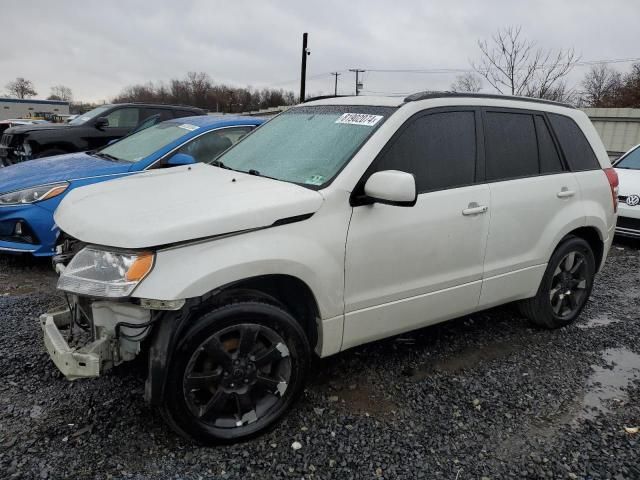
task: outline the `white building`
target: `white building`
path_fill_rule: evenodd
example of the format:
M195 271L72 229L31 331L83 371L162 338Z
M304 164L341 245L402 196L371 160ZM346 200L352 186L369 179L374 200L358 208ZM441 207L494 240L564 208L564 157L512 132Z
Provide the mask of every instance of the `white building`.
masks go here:
M0 120L24 118L41 118L48 119L52 116L59 115L69 115L69 103L65 101L24 99L8 98L0 98Z

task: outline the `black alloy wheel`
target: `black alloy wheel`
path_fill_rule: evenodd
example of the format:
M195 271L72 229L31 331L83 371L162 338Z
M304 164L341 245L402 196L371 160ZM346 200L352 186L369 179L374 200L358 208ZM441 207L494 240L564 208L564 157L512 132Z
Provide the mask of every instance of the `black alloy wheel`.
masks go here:
M201 420L214 426L224 428L240 427L255 422L275 405L285 395L291 376L291 360L288 349L282 338L272 329L255 324L245 323L229 327L207 338L192 355L184 375L183 382L184 395L188 407L192 414Z
M571 251L562 258L553 274L549 297L554 314L561 318L572 317L576 312L585 303L586 289L588 284L587 277L587 273L588 267L585 255L579 251Z
M310 348L303 330L289 313L277 306L256 302L243 302L220 307L196 320L179 344L170 368L163 414L171 426L182 435L203 443L217 443L243 440L272 426L280 419L302 390L310 356Z
M572 322L579 316L586 304L592 290L596 268L595 259L592 248L582 237L568 236L561 242L552 255L549 261L537 293L535 297L518 302L521 313L533 323L543 328L560 328Z

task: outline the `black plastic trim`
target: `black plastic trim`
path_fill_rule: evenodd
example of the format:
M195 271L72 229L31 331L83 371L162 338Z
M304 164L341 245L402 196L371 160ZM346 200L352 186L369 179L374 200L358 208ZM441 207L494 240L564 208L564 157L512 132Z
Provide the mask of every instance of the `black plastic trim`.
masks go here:
M306 214L305 214L289 217L284 218L277 220L271 225L272 227L290 224L306 220L312 217L314 213L308 213Z
M493 99L515 101L520 101L558 106L575 109L572 105L538 98L514 96L494 94L468 93L444 91L425 91L423 92L418 92L405 97L404 102L409 102L432 99L445 98L470 98Z
M224 238L252 232L295 223L306 220L312 217L315 212L295 216L287 217L277 220L270 225L259 227L246 229L208 236L191 239L150 247L154 249L159 250L174 248L190 244L206 242L206 241Z

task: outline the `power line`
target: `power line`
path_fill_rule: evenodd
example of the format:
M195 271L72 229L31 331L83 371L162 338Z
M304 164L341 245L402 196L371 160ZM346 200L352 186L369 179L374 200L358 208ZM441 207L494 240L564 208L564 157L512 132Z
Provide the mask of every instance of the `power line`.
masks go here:
M365 72L384 73L400 73L423 74L441 74L464 73L472 73L476 71L471 68L442 68L420 69L395 69L373 68L365 68ZM623 63L640 62L640 57L622 58L595 60L588 60L576 62L574 66L589 66L603 64L614 64ZM337 72L341 73L345 73L349 71L353 71L353 69L349 70L344 69L342 70L337 70L333 72L329 71L307 76L307 80L313 80L321 78L331 75ZM300 77L292 79L274 82L265 85L265 87L270 87L300 82Z
M427 74L439 74L462 73L470 73L476 71L472 68L441 68L419 69L392 69L370 68L366 68L366 72L387 73L404 73ZM573 66L588 66L604 64L625 63L636 62L640 61L640 57L633 58L612 59L594 60L589 60L574 62ZM538 68L548 67L551 65L546 65L542 64ZM525 70L527 67L523 67Z
M374 95L395 96L406 96L417 92L414 91L400 92L377 91L371 90L363 90L365 89L359 91L362 93L372 94Z
M274 82L264 85L267 87L289 84L290 83L298 83L300 80L300 76L292 79L288 80ZM335 72L324 72L317 74L311 75L307 75L307 80L323 78L334 73ZM340 70L339 72L343 73L348 70Z

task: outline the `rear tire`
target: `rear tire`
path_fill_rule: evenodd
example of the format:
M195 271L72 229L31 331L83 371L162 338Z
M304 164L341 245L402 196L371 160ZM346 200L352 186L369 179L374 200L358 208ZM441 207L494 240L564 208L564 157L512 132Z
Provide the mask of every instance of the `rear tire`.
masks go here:
M536 296L522 301L518 304L520 312L534 324L541 327L551 329L564 327L575 320L581 313L591 293L595 274L595 260L593 252L590 246L584 239L570 235L555 250L549 262Z
M244 301L219 307L197 319L179 342L169 365L164 401L160 411L168 424L179 434L189 439L205 444L228 443L248 439L274 426L284 415L303 389L311 355L309 343L301 326L288 312L277 306L256 301Z

